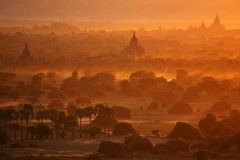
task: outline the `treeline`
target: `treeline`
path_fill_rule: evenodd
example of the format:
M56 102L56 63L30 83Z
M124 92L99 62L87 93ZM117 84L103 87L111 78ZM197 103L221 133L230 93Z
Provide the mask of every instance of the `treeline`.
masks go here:
M118 119L125 118L131 116L131 111L123 107L115 107L111 108L107 106L102 104L98 104L93 107L92 106L86 107L78 107L71 105L65 110L59 110L50 108L46 108L40 105L26 104L21 104L16 107L12 107L4 109L0 109L0 129L2 134L5 133L6 137L2 136L0 141L5 141L1 139L17 140L36 139L56 139L68 137L77 138L103 136L110 136L112 131L113 126L118 123Z
M190 103L195 102L205 102L226 101L230 103L238 101L240 94L239 81L236 79L226 79L220 80L210 76L194 75L189 75L186 70L178 70L175 79L169 80L163 77L158 77L154 72L142 71L137 71L130 74L128 79L118 80L114 74L106 72L101 72L91 75L84 75L80 77L77 71L74 71L71 76L66 78L61 81L56 73L52 72L44 73L37 73L31 77L30 81L18 81L15 74L0 73L0 98L5 99L11 99L15 100L22 99L25 101L33 103L40 102L44 99L44 103L48 103L51 106L57 106L61 108L65 107L63 101L69 101L69 99L73 99L75 105L89 105L92 103L92 99L106 97L112 94L123 95L127 97L145 97L152 98L152 102L156 107L154 108L165 108L179 101L184 101Z

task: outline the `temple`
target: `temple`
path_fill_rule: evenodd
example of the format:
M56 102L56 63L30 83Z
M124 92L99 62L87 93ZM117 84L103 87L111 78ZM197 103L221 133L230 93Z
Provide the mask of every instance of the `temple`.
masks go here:
M202 22L199 28L201 30L205 30L203 31L207 30L207 28L204 22Z
M28 48L27 42L26 44L25 42L25 47L23 51L22 50L22 54L19 59L21 63L29 63L33 61L33 58Z
M225 31L226 30L224 26L222 25L219 17L218 14L217 14L215 18L214 22L210 27L209 29L215 31Z
M145 49L138 44L138 41L135 33L133 33L133 35L130 41L130 42L129 46L122 50L121 53L124 56L128 57L137 58L142 57L145 53Z

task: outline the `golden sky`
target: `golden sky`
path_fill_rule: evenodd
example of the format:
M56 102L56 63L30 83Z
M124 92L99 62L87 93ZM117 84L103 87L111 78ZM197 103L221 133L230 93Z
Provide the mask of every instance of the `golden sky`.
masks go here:
M216 13L218 12L221 17L226 21L238 21L240 18L240 0L0 0L0 17L9 18L40 18L50 19L54 18L61 19L69 19L92 20L115 20L154 21L200 21L204 20L208 21L212 20Z

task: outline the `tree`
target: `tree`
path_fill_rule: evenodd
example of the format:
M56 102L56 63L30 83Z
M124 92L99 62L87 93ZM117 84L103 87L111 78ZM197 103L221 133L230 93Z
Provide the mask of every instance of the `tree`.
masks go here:
M74 115L77 108L73 103L69 103L68 108L67 106L67 111L68 115Z
M92 125L91 127L92 123L92 116L95 112L94 108L90 106L85 108L84 107L84 111L85 115L89 118L89 124L91 130Z
M103 129L104 137L106 132L107 129L107 134L109 137L110 133L110 129L112 129L114 125L118 122L114 114L114 113L113 109L108 107L103 107L105 108L102 108L99 112L97 116L93 122L93 124L97 126L98 127Z
M56 109L49 109L47 110L46 111L46 115L47 119L51 120L50 121L50 126L52 130L53 127L53 121L56 119L58 112Z
M52 101L48 104L48 108L57 109L63 109L64 107L64 103L60 100L54 100Z
M91 105L91 100L87 97L81 96L83 97L77 97L75 101L77 105L83 106L90 105Z
M75 69L72 73L72 78L77 79L78 79L78 73Z
M54 99L52 100L56 99L54 100L59 99L64 99L65 97L64 98L64 93L62 91L55 88L53 89L52 90L48 92L47 97L50 99Z
M12 131L11 124L13 120L17 120L18 116L16 111L15 110L11 108L6 108L8 109L1 109L0 112L0 120L1 124L0 127L2 127L6 129L8 129L9 136L11 133L11 129Z
M82 119L85 115L84 110L80 108L78 108L75 112L75 113L79 120L79 136L81 139L82 135Z
M2 148L4 144L6 144L9 139L8 134L7 136L7 131L1 128L0 129L0 144Z
M40 110L35 113L35 117L39 122L39 123L43 124L43 120L47 119L48 117L48 111L46 110Z
M105 72L103 72L95 74L93 78L96 79L96 80L98 83L101 90L106 91L112 91L114 90L114 86L115 76L113 74Z
M174 104L172 103L176 102L179 97L181 93L181 89L176 86L177 87L167 87L162 90L158 92L157 93L154 97L153 95L153 101L158 102L156 103L161 104L162 109L164 109L170 104Z
M209 133L209 132L217 123L217 119L215 115L210 113L208 114L203 118L201 119L200 120L198 124L200 130L205 133Z
M56 82L56 76L55 72L48 72L46 76L48 80L50 83L50 84L54 85Z
M59 132L62 128L63 130L63 126L64 124L66 119L66 115L64 111L57 111L56 115L53 119L54 123L54 127L56 128L56 138L59 138Z
M76 96L79 92L78 86L79 84L78 75L76 73L78 72L73 72L71 77L69 77L63 80L61 87L62 91L68 95L72 96Z
M14 120L16 115L15 114L15 110L10 108L6 109L1 109L0 112L0 121L4 122L3 123L3 126L6 127L6 125L12 121L13 120Z
M119 106L114 106L113 109L114 113L118 119L122 119L126 120L127 119L131 119L131 110L125 107Z
M240 114L239 110L232 110L229 114L229 116L228 116L223 119L222 120L224 124L234 130L238 130L240 127Z
M211 77L203 77L199 83L198 84L201 90L202 91L203 91L207 92L209 96L214 96L212 97L220 96L223 92L224 91L222 86L221 85L215 78Z
M155 79L156 77L155 73L153 72L142 71L139 71L135 72L131 74L129 80L130 78L130 81L134 83L138 83L138 82L143 80L146 79Z
M53 138L53 123L57 116L58 112L56 109L49 109L45 111L46 116L47 117L45 118L50 120L50 128L52 131L51 138Z
M103 111L104 113L105 105L103 104L96 104L95 107L94 107L97 115L96 116L102 113Z
M191 105L184 101L180 101L176 102L169 110L168 113L172 114L187 115L191 114L193 113L193 109L192 109Z
M182 99L188 101L192 102L195 101L199 100L200 96L200 87L198 86L191 86L187 88L186 88L182 96Z
M39 98L45 94L43 90L37 87L32 87L29 92L29 93L32 97L34 102L37 102Z
M33 85L41 88L43 81L45 77L45 74L43 73L39 73L32 76L32 83Z
M78 125L77 120L75 116L69 115L71 116L67 116L66 118L65 125L66 128L70 127L68 128L72 128L72 138L75 138L75 127Z
M18 139L17 138L17 131L20 130L20 126L19 123L15 123L11 124L11 129L15 130L14 131L14 140Z
M218 101L214 103L213 103L211 108L210 111L217 114L225 114L232 109L232 105L226 102L222 101Z
M38 139L47 139L52 133L51 129L49 128L50 127L44 124L37 124L30 127L32 128L29 129L32 135L32 138L35 137Z
M34 108L32 104L22 104L20 105L21 109L20 112L22 119L24 119L26 122L26 137L28 140L28 134L29 120L31 116L32 118L33 114L33 110Z

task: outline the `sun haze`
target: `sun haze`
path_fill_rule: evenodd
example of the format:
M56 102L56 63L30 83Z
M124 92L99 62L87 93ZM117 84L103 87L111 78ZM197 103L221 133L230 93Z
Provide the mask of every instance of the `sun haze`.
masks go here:
M60 160L64 159L75 160L173 160L240 160L240 154L240 9L240 1L234 0L0 0L0 160Z

